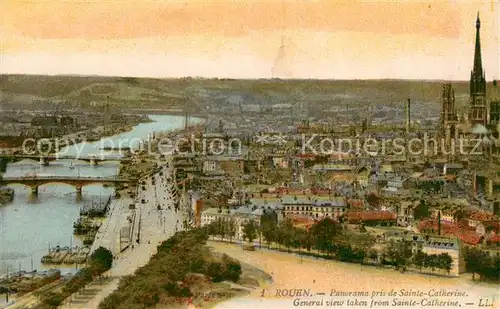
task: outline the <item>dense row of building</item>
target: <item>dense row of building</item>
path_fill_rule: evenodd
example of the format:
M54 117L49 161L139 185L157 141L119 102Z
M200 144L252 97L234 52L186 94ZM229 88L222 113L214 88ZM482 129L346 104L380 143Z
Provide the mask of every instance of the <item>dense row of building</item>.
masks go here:
M321 144L321 139L349 137L357 141L420 137L420 132L411 132L408 108L407 130L380 132L370 127L370 122L363 122L360 128L351 125L333 126L328 122L305 122L291 129L287 124L282 124L283 130L263 130L258 126L249 129L256 138L248 139L248 135L231 134L230 125L223 128L219 125L216 133L197 132L196 138L207 143L217 140L220 151L207 151L196 146L183 154L177 153L176 169L178 175L198 183L188 187L194 193L193 204L194 220L197 225L204 226L219 220L235 223L235 239L243 239L243 226L250 220L260 225L264 217L272 216L279 223L289 219L298 227L308 229L315 223L327 217L351 226L364 226L373 228L370 233L377 231L377 242L386 243L392 239L405 239L411 241L414 249L430 254L448 253L453 259L452 273L456 275L464 271L463 246L475 246L490 254L499 255L500 177L498 167L499 102L493 97L486 97L486 81L481 59L479 34L480 22L478 16L474 63L470 83L470 101L468 113L462 118L457 115L452 87L448 83L443 86L443 104L439 134L431 136L437 140L444 137L448 144L460 137L481 139L483 155L477 157L462 154L449 156L440 149L429 153L399 153L389 145L383 152L377 147L368 147L319 153L304 148L304 140L316 135L317 140L311 143L313 147ZM288 105L272 106L272 112L286 110ZM233 137L240 137L238 147L232 147ZM286 139L281 135L287 131ZM186 145L194 145L189 140Z

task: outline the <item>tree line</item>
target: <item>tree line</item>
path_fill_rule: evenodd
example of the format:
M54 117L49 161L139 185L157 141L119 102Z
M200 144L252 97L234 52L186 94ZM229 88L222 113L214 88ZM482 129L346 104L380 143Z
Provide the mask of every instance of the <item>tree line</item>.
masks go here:
M444 270L449 274L452 268L453 260L451 256L447 253L435 254L428 254L420 250L413 250L413 245L411 241L405 240L398 241L390 241L388 246L382 257L382 264L391 265L403 271L408 267L411 266L417 267L421 272L423 268L431 269L433 272L437 269Z
M381 248L375 248L376 238L367 233L362 224L359 232L347 231L341 222L334 221L328 217L314 223L308 229L296 227L291 221L286 219L277 225L275 218L264 215L261 220L260 226L250 219L242 225L243 240L253 243L258 238L260 243L264 243L270 250L272 245L277 245L278 250L285 248L289 253L292 249L300 254L363 264L367 263L381 265L390 265L401 271L405 271L407 267L414 266L420 269L427 268L433 270L440 269L449 273L452 267L452 259L449 254L429 255L419 250L412 250L413 246L410 241L391 241ZM231 217L225 220L220 218L207 225L206 230L209 235L231 240L235 237L236 223Z

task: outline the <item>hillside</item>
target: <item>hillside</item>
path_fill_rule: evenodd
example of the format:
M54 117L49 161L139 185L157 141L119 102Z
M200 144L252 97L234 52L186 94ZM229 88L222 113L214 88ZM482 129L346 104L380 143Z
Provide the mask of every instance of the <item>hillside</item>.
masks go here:
M24 75L0 75L0 97L2 104L27 104L43 102L71 102L80 106L108 102L119 107L146 107L165 108L182 107L187 97L206 100L208 103L217 99L243 95L267 104L282 103L298 99L305 101L311 107L324 108L324 106L369 103L379 105L399 104L410 98L414 101L426 105L433 110L439 110L440 106L442 81L387 80L264 80L200 79L193 78L171 79L87 76L46 76ZM468 82L453 82L458 107L465 105L468 100ZM488 93L498 97L499 89L488 83Z

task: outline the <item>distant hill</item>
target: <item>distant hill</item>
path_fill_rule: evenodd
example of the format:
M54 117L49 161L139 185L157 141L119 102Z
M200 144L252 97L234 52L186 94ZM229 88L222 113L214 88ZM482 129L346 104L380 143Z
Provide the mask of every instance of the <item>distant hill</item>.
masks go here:
M21 103L25 104L45 102L70 102L77 105L89 105L109 102L113 105L120 105L124 107L131 105L135 107L145 105L149 107L159 105L166 107L182 105L185 96L177 91L180 87L173 87L171 92L161 80L112 77L84 76L46 76L24 75L1 75L0 80L0 87L1 101L5 103Z
M186 97L210 98L212 93L219 98L221 93L235 93L250 94L271 104L282 103L300 98L312 106L318 101L320 106L327 104L345 104L370 102L376 104L399 104L410 98L416 102L421 102L439 110L440 105L442 81L392 80L289 80L271 79L249 80L223 79L204 79L192 78L170 79L91 76L48 76L26 75L0 75L0 100L5 103L17 101L27 104L40 101L72 101L84 104L109 100L115 105L130 106L140 106L144 105L161 107L182 105ZM464 105L468 102L469 82L452 82L458 105ZM488 83L488 93L498 93L498 88Z

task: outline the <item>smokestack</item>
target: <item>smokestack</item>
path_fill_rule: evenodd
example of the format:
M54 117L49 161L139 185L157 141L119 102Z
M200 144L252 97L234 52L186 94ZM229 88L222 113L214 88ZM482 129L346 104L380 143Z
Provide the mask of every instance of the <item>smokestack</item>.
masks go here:
M189 127L189 113L187 112L186 111L185 116L184 125L186 131Z
M477 176L475 170L473 173L472 185L473 183L473 196L476 197L477 191Z
M411 123L410 112L410 107L411 107L410 103L410 99L407 100L406 109L406 133L409 134L410 132Z

